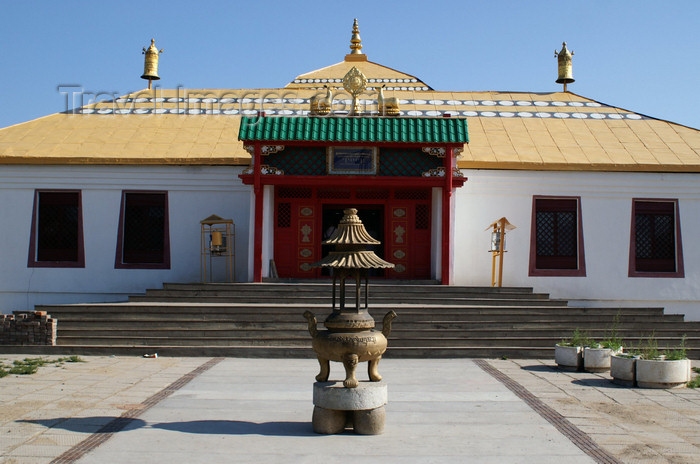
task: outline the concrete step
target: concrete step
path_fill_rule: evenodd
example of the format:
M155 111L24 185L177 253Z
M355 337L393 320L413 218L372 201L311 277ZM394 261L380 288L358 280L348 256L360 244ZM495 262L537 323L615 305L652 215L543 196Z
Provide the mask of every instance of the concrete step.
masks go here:
M241 291L250 290L256 292L285 291L291 293L309 292L316 293L331 293L332 285L330 280L324 281L318 281L303 283L164 283L162 289L151 289L155 290L175 290L214 291L218 290ZM420 283L412 284L400 283L400 281L369 280L370 296L376 292L381 293L390 291L404 293L420 293L429 292L439 294L460 294L479 293L502 294L514 293L519 294L534 293L533 287L496 287L474 286L452 286ZM354 288L354 283L348 281L345 287Z
M314 359L315 355L311 347L285 346L268 347L234 346L181 346L163 345L139 346L99 345L90 346L78 345L35 346L7 345L1 347L4 354L53 355L109 355L138 356L156 353L160 356L242 357L249 358L303 358ZM539 359L553 359L555 347L422 347L394 347L387 351L383 358L396 359L427 358L484 358ZM692 359L700 359L700 349L688 349L688 357Z
M148 289L145 294L157 296L168 295L185 295L200 296L204 295L221 296L255 296L263 292L269 295L288 297L303 296L332 295L332 286L304 286L296 287L292 286L282 287L238 286L184 285L170 284L161 289ZM534 293L531 288L516 288L500 289L489 287L413 286L400 286L394 287L373 285L369 287L371 299L389 296L406 296L421 297L427 294L442 297L492 297L548 299L549 295L545 293ZM354 300L355 290L354 285L346 286L346 297ZM364 287L361 287L361 294L364 295Z
M121 314L178 314L182 315L203 314L253 314L274 316L303 314L307 309L319 314L326 314L330 312L330 304L307 304L289 303L271 304L249 303L180 303L152 302L132 303L114 303L71 305L38 305L35 309L45 311L50 314L64 317L74 314L83 316L92 313L100 314L114 312ZM514 315L519 314L527 316L532 314L564 316L571 315L594 315L598 317L630 317L656 315L664 315L663 308L599 308L564 306L558 307L536 305L522 306L517 305L507 306L444 304L427 305L423 304L412 305L408 304L375 304L368 309L376 317L392 309L405 316L447 314L462 314L477 315L481 314L500 315Z
M235 295L225 296L218 296L209 294L193 295L189 293L180 295L167 292L160 294L137 295L129 297L129 302L142 303L156 301L161 302L202 303L231 303L236 302L277 304L291 301L297 304L304 304L331 305L332 299L330 295L288 297L263 294L256 296ZM371 300L373 305L382 304L397 304L456 305L522 306L550 306L567 307L567 300L554 300L527 298L491 298L486 295L470 297L454 297L448 298L440 296L425 295L420 297L406 296L372 296ZM354 305L354 299L347 298L348 306Z
M300 337L308 338L308 332L305 324L273 325L262 327L254 325L240 324L226 328L203 325L197 329L186 327L176 327L166 328L157 326L149 327L135 327L131 325L123 325L119 327L94 324L89 331L90 336L115 336L148 337L152 335L189 338L220 337ZM418 337L423 338L468 338L521 336L550 338L558 341L569 336L574 328L545 328L535 329L516 327L506 330L487 327L474 327L463 329L447 328L433 329L416 325L408 327L399 325L391 332L391 338L397 339ZM617 336L625 340L636 338L646 338L651 334L646 327L635 329L623 327L617 330ZM678 339L689 332L688 328L657 328L654 333L656 337L674 337ZM64 328L61 331L61 337L77 337L88 332L82 327ZM586 333L595 340L607 339L610 333L609 329L599 328ZM697 329L690 332L692 340L697 338L692 335L700 333ZM381 331L380 323L375 329Z
M73 305L41 305L35 309L46 311L58 320L58 344L65 350L87 350L91 352L128 350L178 355L223 355L283 357L308 355L311 340L302 313L308 309L315 313L321 329L331 305L331 285L329 281L315 281L302 284L281 282L257 284L187 284L165 283L162 289L149 290L145 295L134 295L129 302ZM598 339L606 338L616 319L618 333L627 345L640 345L653 330L660 347L677 345L683 333L689 335L686 344L693 354L700 346L700 323L683 323L683 315L668 315L659 307L631 308L596 308L569 306L566 300L550 299L548 294L534 292L532 288L451 287L423 281L407 285L393 281L372 281L370 289L370 311L376 321L376 329L381 330L381 318L388 310L395 310L400 316L394 323L389 345L389 357L494 356L525 357L552 356L554 344L567 337L577 328ZM346 307L353 307L353 292Z
M59 320L59 330L71 328L89 328L97 326L120 327L131 325L146 327L185 327L200 328L205 325L213 328L240 327L284 327L290 325L294 326L305 323L300 314L278 315L273 317L251 314L246 315L220 314L176 316L170 315L152 315L146 314L115 314L91 315L82 317L78 314L51 316ZM534 328L551 324L556 324L555 328L562 330L572 330L577 327L582 330L609 329L613 323L613 318L599 318L594 322L590 320L596 315L555 316L546 315L500 314L500 321L492 315L449 314L417 315L413 317L399 313L399 319L395 323L397 328L406 328L416 324L425 328L442 329L452 328L457 329L464 329L493 326ZM620 324L633 323L639 329L647 327L650 332L655 324L682 324L682 315L666 315L664 316L637 316L628 321L621 317ZM325 315L316 315L320 324L325 320ZM688 330L697 330L697 325L690 324Z

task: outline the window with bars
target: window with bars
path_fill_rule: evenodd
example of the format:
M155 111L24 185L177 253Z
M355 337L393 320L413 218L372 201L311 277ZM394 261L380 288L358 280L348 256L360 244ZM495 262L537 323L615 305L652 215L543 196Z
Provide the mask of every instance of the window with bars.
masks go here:
M428 230L430 227L430 215L429 206L426 204L417 204L415 210L415 228L418 230Z
M278 209L277 214L277 227L282 228L289 228L291 225L291 203L287 202L280 202L277 206Z
M530 275L555 276L585 276L585 262L583 254L583 245L580 201L579 197L533 197L533 209L530 258Z
M28 265L30 267L84 267L84 251L82 227L81 191L43 191L37 190L35 193Z
M649 277L658 276L683 277L682 257L680 233L680 225L677 200L633 200L632 223L630 246L630 265L629 276L634 277Z
M139 268L170 269L169 232L167 198L167 192L123 192L119 228L118 244L115 268Z

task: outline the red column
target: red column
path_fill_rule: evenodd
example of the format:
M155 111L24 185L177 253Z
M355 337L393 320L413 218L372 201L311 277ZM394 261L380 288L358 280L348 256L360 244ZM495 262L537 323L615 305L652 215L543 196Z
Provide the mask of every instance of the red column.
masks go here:
M254 273L253 278L254 282L262 282L262 274L263 220L263 205L264 195L261 177L261 145L259 142L254 144L254 157L253 161L254 175L254 189L255 201L254 232L253 261Z
M449 285L452 279L451 272L451 257L452 253L451 246L451 225L452 219L451 215L452 185L453 157L453 147L447 147L445 157L445 161L444 165L445 171L445 186L443 187L442 206L442 235L441 240L442 244L441 267L441 283L444 285Z

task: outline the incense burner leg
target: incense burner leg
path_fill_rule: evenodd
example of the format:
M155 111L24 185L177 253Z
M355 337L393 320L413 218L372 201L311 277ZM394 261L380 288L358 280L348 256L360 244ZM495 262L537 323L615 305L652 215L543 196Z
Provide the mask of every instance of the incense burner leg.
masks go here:
M355 373L359 358L357 354L349 354L351 353L343 355L343 364L345 368L346 374L346 378L342 384L347 388L355 388L358 386L358 382L356 378Z
M320 382L324 382L328 380L330 371L330 363L329 359L321 358L323 357L318 357L318 361L320 365L320 373L316 376L316 380Z
M381 355L376 358L368 361L368 372L370 380L374 382L382 381L382 377L378 371L378 364L381 359Z

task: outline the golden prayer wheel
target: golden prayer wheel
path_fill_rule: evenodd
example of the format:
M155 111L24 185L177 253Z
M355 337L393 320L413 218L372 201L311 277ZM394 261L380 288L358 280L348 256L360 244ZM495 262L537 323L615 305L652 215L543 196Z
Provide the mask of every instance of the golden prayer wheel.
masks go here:
M555 49L555 56L558 60L558 77L555 83L564 84L566 89L566 84L574 82L572 67L572 56L574 52L567 49L566 42L563 42L562 50L558 52Z
M143 47L143 54L145 54L144 72L141 78L149 81L149 90L151 87L151 80L159 80L160 78L158 74L159 54L163 52L163 49L159 50L156 48L154 39L151 39L151 46L147 49Z

